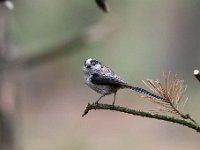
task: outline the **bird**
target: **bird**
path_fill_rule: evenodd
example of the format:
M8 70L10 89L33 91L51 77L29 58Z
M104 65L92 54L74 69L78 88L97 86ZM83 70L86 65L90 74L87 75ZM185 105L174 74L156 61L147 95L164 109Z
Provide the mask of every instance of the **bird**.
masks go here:
M95 59L90 58L86 60L85 59L83 66L84 82L85 80L86 85L87 85L92 89L101 95L95 102L95 103L99 103L99 102L103 97L107 95L114 94L114 98L112 104L113 105L115 104L116 98L116 94L119 89L130 89L134 91L148 95L154 98L164 100L164 98L146 90L142 88L133 86L129 84L126 82L112 70L108 67L104 65L99 61Z

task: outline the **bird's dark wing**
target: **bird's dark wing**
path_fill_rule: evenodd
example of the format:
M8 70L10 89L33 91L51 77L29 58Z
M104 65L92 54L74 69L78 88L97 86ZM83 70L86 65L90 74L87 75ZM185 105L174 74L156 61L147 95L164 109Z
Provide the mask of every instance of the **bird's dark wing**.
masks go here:
M126 85L126 83L122 80L119 78L110 76L102 75L95 73L93 75L92 73L91 81L93 84L100 85L105 85L116 86L118 87Z

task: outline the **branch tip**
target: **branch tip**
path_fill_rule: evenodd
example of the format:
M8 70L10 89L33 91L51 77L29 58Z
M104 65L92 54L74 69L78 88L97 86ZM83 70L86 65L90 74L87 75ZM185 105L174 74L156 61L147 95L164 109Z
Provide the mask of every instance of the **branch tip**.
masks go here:
M91 107L91 105L92 104L88 103L82 115L82 117L83 117L88 114L88 113L91 109L90 105Z
M196 68L193 72L194 75L199 82L200 82L200 71L197 69Z
M194 70L193 74L194 72L194 75L198 75L199 74L199 70L195 69L197 70Z

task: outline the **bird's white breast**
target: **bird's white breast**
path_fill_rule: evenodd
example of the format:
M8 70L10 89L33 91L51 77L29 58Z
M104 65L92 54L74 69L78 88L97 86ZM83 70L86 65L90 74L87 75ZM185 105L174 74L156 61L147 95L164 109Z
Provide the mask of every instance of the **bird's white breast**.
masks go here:
M91 88L95 91L103 95L108 95L114 93L114 88L110 86L106 85L97 85L93 84L90 80L90 76L86 76L84 77L85 79L85 83Z

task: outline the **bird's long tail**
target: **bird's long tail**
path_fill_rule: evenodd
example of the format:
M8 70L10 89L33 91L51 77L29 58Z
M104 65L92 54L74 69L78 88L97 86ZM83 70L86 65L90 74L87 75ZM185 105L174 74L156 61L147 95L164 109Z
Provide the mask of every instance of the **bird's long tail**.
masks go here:
M149 91L139 87L128 86L125 88L128 88L137 92L142 93L146 95L148 95L154 97L154 98L163 100L166 99L162 97L150 92Z

